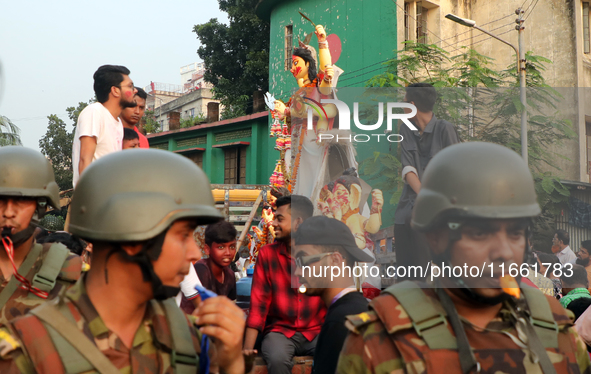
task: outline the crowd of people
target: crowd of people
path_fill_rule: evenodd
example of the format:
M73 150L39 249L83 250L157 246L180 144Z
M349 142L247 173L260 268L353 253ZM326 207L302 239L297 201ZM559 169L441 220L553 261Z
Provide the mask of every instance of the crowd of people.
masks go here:
M255 355L260 353L270 374L291 373L295 356L313 356L313 373L369 373L498 372L591 373L591 362L585 343L591 343L590 240L584 241L575 256L566 230L556 230L551 254L532 250L530 235L532 220L540 214L533 179L526 163L513 151L500 145L474 142L457 144L457 135L448 124L428 115L433 106L419 106L417 146L403 158L407 203L400 208L395 229L403 240L395 252L416 250L416 256L403 256L402 265L410 265L418 258L458 268L490 266L491 276L474 276L471 272L428 281L400 279L371 301L365 299L354 271L334 273L321 270L351 268L375 260L359 247L350 228L339 219L313 215L314 204L304 195L284 195L275 200L273 224L276 240L260 249L254 269L248 313L236 306L237 286L232 263L236 261L237 231L216 209L207 176L190 160L171 152L152 150L114 152L126 148L146 147L136 127L145 107L145 93L134 86L125 67L103 66L94 74L97 100L80 114L73 151L75 185L66 233L47 233L37 225L49 206L59 210L59 191L49 161L37 151L20 147L0 147L0 224L3 248L0 252L0 373L250 373ZM194 237L195 228L205 225L204 259ZM512 265L533 270L513 277L500 272ZM414 103L430 96L432 86L425 95L407 94L406 101Z

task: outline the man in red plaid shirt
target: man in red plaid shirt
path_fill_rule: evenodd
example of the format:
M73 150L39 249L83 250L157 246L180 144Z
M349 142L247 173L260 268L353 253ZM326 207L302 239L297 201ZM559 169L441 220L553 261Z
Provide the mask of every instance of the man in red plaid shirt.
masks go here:
M302 221L313 215L313 206L310 200L304 196L292 195L279 198L276 202L277 208L273 222L276 242L261 248L257 259L252 283L250 312L246 324L246 332L244 346L245 353L250 354L255 353L254 348L259 332L263 333L261 351L266 362L269 374L290 374L293 365L292 360L295 355L313 355L317 339L326 313L326 309L320 297L306 295L299 292L297 288L292 288L292 270L295 270L295 261L291 254L291 229L295 232Z

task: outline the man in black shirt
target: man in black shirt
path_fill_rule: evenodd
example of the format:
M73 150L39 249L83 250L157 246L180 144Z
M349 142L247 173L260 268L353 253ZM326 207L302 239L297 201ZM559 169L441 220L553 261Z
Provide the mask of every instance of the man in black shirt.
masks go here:
M346 316L361 313L368 310L368 302L355 287L353 278L355 262L372 262L372 258L357 247L354 237L349 228L341 221L323 216L315 216L304 221L299 227L295 235L295 250L296 268L295 275L299 277L301 283L306 289L300 288L300 292L304 291L308 295L320 296L328 309L317 343L314 356L313 374L334 374L341 349L348 332L344 325Z
M437 91L430 83L414 83L407 87L404 101L415 105L418 113L410 120L418 130L414 131L402 122L399 132L403 139L400 144L401 150L402 179L405 183L402 192L395 214L394 237L397 266L407 267L412 266L423 266L431 260L426 242L422 236L410 227L410 220L415 200L420 189L423 172L431 159L441 150L450 145L459 143L459 138L453 125L445 120L439 119L433 114L433 109L437 99ZM408 274L404 277L398 277L400 281L406 279L420 279L420 276Z

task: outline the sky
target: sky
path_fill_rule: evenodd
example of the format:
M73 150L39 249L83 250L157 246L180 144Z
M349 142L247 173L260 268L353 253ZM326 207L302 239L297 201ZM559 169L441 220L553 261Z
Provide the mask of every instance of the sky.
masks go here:
M220 11L217 0L172 0L168 1L104 0L97 2L64 0L54 1L29 0L6 2L0 6L0 115L6 116L21 129L21 139L25 147L39 149L39 141L45 134L48 124L47 115L56 114L72 129L70 120L65 109L94 97L92 76L98 67L105 64L125 65L131 72L130 77L136 86L144 87L152 81L181 85L180 67L200 60L196 52L200 45L193 30L194 25L208 22L212 18L217 18L220 22L227 23L226 14Z

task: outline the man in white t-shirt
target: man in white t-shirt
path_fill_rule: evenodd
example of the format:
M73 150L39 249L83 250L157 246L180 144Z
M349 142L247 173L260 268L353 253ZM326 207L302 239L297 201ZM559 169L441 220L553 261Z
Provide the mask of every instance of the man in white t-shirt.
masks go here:
M82 172L88 167L90 163L108 154L122 149L123 127L119 117L123 109L137 105L134 98L136 90L129 76L130 71L125 66L103 65L94 73L94 89L98 102L89 105L80 113L73 142L72 156L74 176L73 181L74 188Z
M569 263L575 265L577 257L570 247L570 238L568 232L565 230L560 229L555 232L555 234L552 240L552 251L558 258L562 265Z
M177 295L175 299L179 307L181 307L182 297L184 296L186 300L190 302L193 308L190 309L193 309L197 307L197 305L194 300L199 296L198 292L195 288L196 285L203 286L195 270L194 266L190 266L189 274L187 274L184 278L180 285L181 292Z

